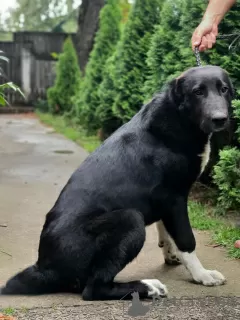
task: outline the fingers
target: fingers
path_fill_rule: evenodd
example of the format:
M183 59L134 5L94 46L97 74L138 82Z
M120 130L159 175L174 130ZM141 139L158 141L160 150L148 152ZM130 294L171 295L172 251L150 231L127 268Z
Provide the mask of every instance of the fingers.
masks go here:
M213 44L213 38L211 34L207 34L209 35L206 35L207 43L207 48L210 49L212 48Z
M213 44L217 43L216 42L216 36L213 32L209 35L211 35L211 39Z
M198 29L196 29L195 32L194 32L191 40L192 44L192 49L194 50L197 45L198 47L201 43L202 38L202 34L200 33Z
M192 39L192 50L194 50L197 46L199 47L199 51L205 51L208 47L208 42L211 41L209 37L208 38L208 34L204 35L204 34L200 28L197 28L193 34Z
M193 51L197 45L199 47L199 51L204 51L208 49L211 49L216 42L216 37L218 33L218 27L216 23L212 24L211 22L203 20L193 33L191 41L192 45L192 49Z
M216 36L212 31L210 34L210 39L212 46L216 43Z
M215 36L215 38L218 34L218 25L214 23L212 28L212 32Z
M200 52L204 51L208 49L211 49L216 42L216 38L215 33L214 35L211 31L211 33L207 34L204 36L203 36L200 44L199 49Z

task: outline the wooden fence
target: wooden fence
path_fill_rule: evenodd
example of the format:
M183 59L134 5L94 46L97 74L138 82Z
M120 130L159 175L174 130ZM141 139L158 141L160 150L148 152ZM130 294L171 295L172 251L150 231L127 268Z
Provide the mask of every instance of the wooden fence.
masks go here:
M53 58L52 53L61 53L64 40L69 36L71 37L76 48L76 34L57 33L45 32L17 32L13 34L13 42L0 42L0 50L4 51L5 55L9 58L9 63L1 62L5 77L0 77L0 83L10 81L19 86L25 95L25 99L18 93L16 93L11 90L7 90L6 94L10 105L32 105L39 99L46 99L46 92L49 87L53 85L55 77L55 68L56 60Z

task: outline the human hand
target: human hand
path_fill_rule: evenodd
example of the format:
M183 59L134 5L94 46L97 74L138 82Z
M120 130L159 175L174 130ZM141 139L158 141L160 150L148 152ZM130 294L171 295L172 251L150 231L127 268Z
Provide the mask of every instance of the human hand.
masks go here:
M214 45L216 41L216 37L218 34L218 27L217 23L209 19L203 19L201 23L199 25L195 30L192 36L191 42L192 44L192 49L194 50L196 46L199 46L199 51L204 51L207 49L211 49L213 45Z

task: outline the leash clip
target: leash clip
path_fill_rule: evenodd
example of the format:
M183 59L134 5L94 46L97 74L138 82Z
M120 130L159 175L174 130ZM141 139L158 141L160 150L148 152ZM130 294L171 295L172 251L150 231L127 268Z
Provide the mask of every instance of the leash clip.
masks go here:
M196 46L194 51L196 59L196 62L198 67L202 66L200 57L199 48L200 47Z

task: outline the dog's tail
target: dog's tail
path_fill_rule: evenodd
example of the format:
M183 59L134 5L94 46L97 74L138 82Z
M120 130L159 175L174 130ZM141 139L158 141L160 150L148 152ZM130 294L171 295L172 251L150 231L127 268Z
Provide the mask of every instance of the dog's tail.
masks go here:
M4 287L0 288L0 295L34 295L50 293L54 293L59 291L59 278L55 272L50 270L46 270L40 271L37 265L34 265L29 267L21 272L17 274L8 281Z

